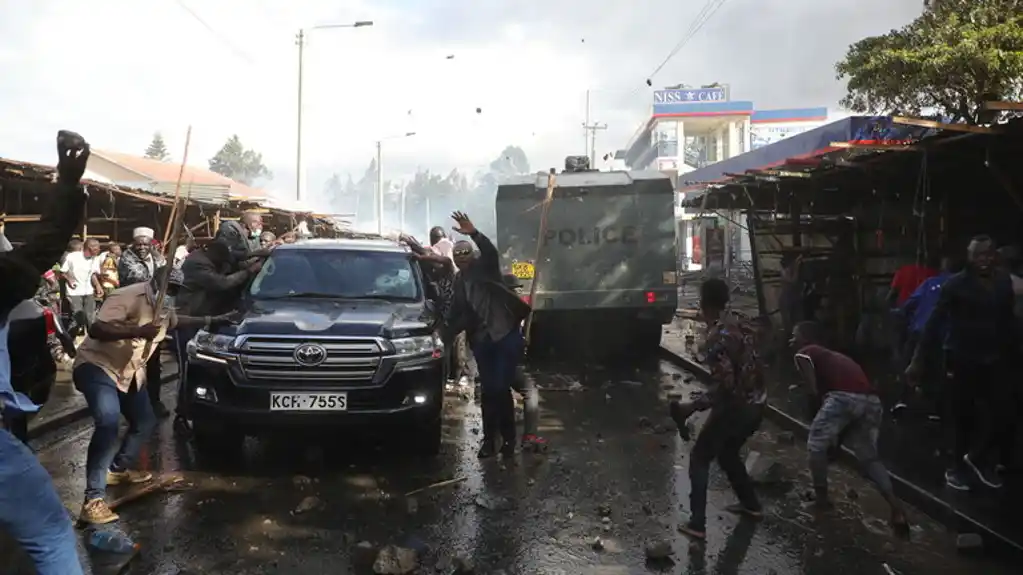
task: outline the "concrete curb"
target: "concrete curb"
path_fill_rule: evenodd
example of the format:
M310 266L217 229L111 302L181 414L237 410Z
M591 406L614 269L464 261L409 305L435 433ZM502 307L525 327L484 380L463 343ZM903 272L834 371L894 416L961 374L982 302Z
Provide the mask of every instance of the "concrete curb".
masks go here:
M48 419L36 426L30 426L28 433L28 439L33 440L58 430L87 417L88 417L88 407L84 405L78 408L73 409L55 417ZM178 374L174 373L161 377L161 385L165 384L178 378Z
M917 508L956 533L979 533L984 541L986 554L994 553L1014 561L1023 561L1023 545L989 527L982 522L962 512L918 485L900 476L889 473L898 497ZM808 435L808 425L768 402L765 415L775 424L805 439ZM660 350L665 359L695 374L700 381L705 382L710 378L710 374L705 367L662 346ZM843 446L841 459L844 464L856 466L856 458L852 451Z

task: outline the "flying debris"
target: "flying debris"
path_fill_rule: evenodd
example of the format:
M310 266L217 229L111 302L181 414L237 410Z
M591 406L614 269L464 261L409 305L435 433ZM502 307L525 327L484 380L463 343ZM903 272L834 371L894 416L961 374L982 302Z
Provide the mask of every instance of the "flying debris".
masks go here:
M646 82L647 86L652 86L652 83L651 79L647 79Z
M455 55L451 54L449 55L447 55L446 58L447 60L451 60L455 58Z
M482 112L482 111L480 107L477 107L476 109L476 113L479 114Z

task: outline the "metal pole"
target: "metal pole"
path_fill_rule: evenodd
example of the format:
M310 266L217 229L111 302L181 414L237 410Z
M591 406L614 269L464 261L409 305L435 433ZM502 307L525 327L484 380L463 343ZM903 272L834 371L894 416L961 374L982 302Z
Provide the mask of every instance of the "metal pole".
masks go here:
M383 223L384 201L383 181L382 170L382 141L376 141L377 151L376 161L377 177L377 184L376 188L377 194L376 200L377 230L378 235L383 235Z
M301 201L302 171L302 118L303 96L303 75L304 53L304 30L300 29L297 35L298 55L298 81L297 104L297 132L296 155L296 200Z

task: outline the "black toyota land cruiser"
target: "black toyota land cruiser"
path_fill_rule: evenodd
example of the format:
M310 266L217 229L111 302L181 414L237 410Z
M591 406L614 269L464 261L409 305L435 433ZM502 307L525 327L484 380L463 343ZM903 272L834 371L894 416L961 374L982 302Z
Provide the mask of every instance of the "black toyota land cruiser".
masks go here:
M303 240L276 248L243 294L241 323L212 332L200 331L188 345L187 400L197 448L201 451L237 448L245 435L261 435L275 431L358 425L404 427L406 439L416 451L433 456L440 449L443 391L447 375L439 321L419 267L405 247L385 239Z

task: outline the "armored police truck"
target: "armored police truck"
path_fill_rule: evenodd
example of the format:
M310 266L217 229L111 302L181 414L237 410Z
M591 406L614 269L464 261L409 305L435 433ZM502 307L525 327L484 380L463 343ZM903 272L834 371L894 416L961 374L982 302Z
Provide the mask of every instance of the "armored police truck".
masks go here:
M658 171L626 171L604 172L590 170L586 157L568 157L565 171L557 175L545 231L538 237L549 175L544 173L516 177L499 185L496 200L497 241L503 264L522 284L521 294L529 294L535 277L538 282L531 304L534 308L533 339L553 343L566 338L576 342L610 343L637 351L657 349L664 324L671 322L677 306L677 267L673 185L669 177Z

